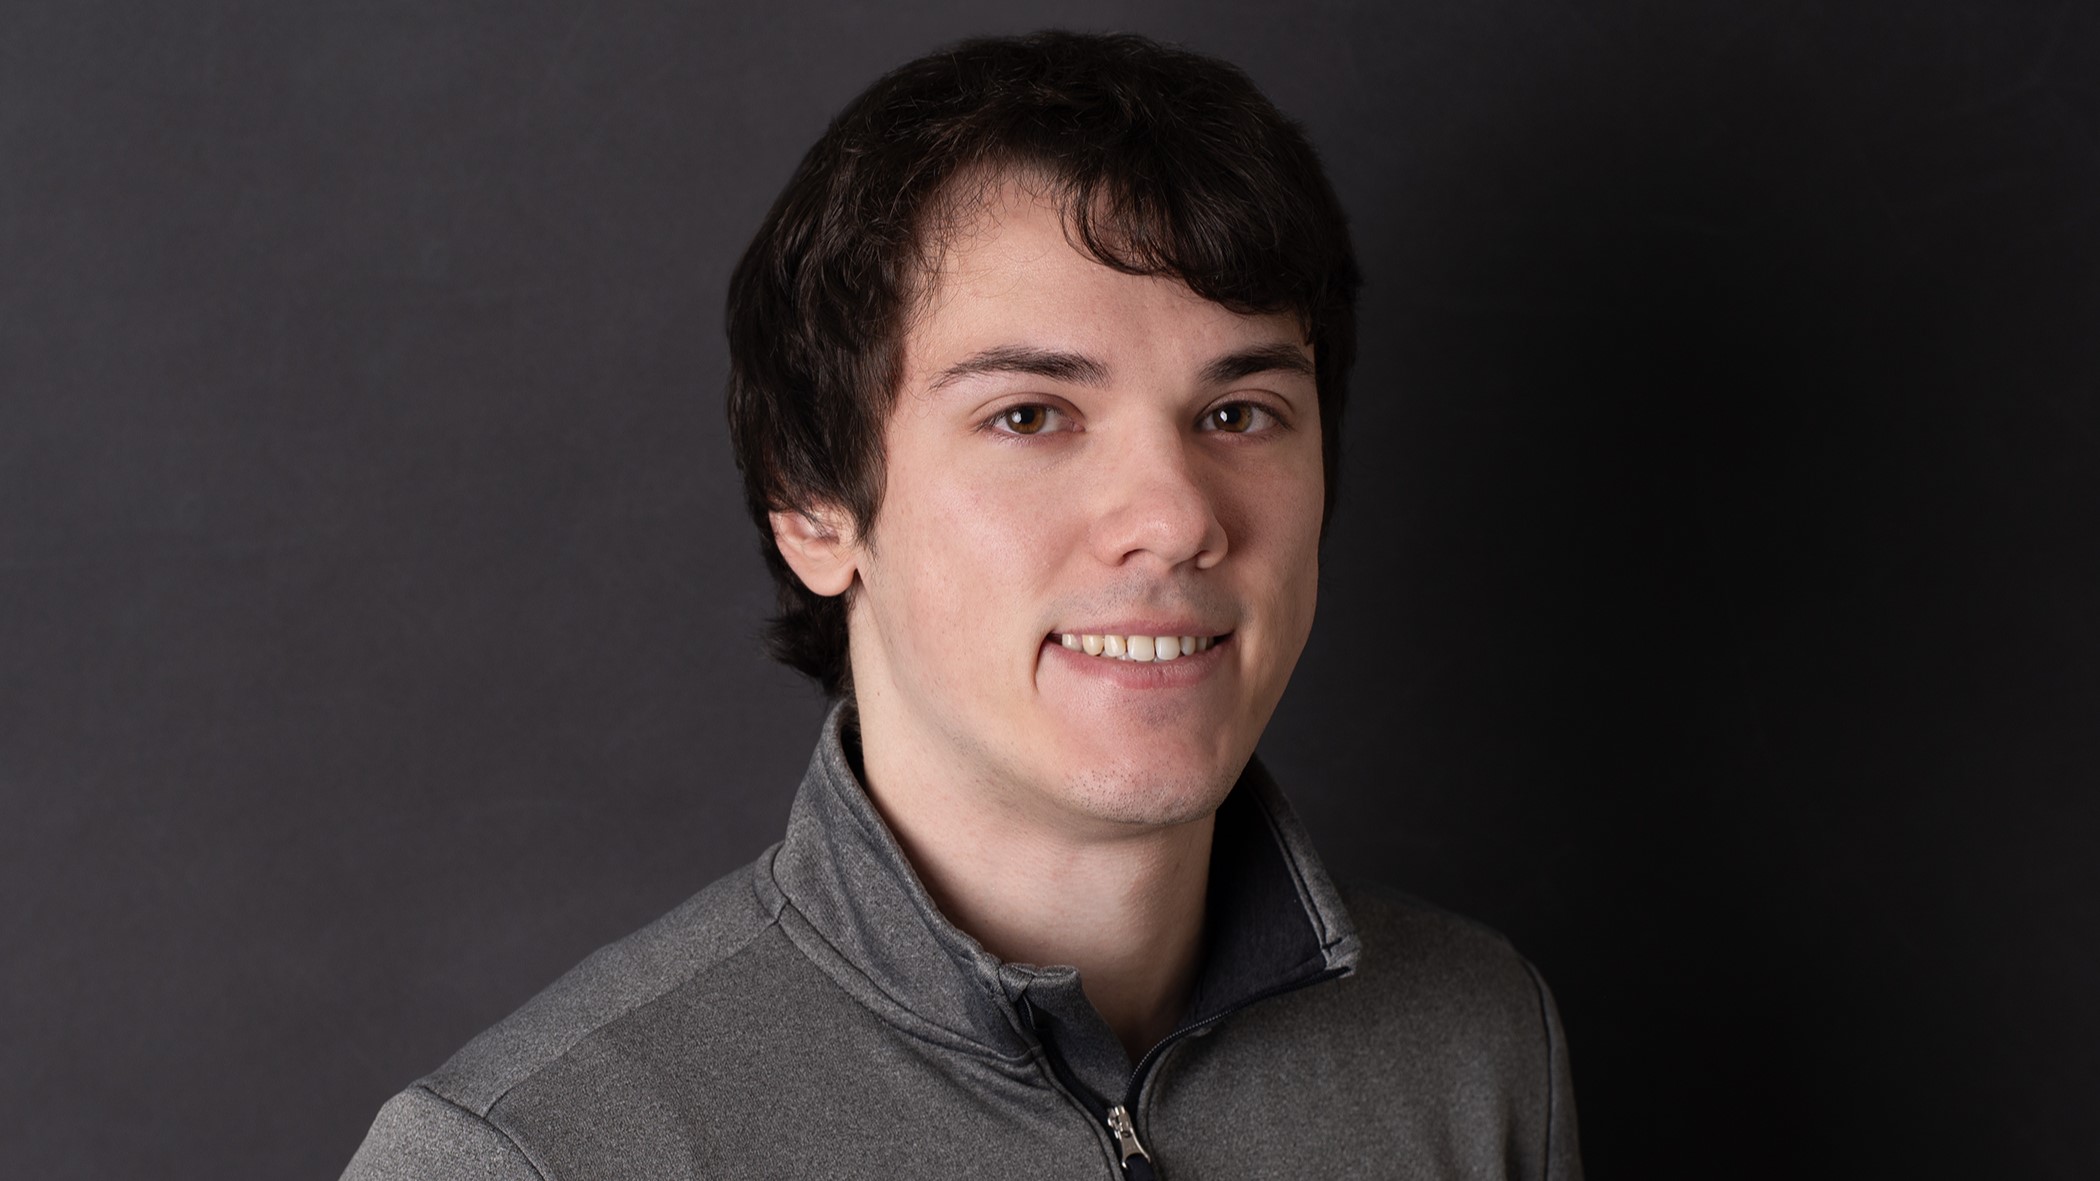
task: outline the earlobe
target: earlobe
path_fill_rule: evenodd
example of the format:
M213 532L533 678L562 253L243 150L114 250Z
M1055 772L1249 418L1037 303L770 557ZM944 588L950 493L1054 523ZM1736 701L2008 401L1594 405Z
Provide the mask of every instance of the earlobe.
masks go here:
M830 509L795 510L772 510L769 519L775 541L788 564L800 580L812 593L827 597L842 594L851 586L857 572L857 548L837 522L842 515Z

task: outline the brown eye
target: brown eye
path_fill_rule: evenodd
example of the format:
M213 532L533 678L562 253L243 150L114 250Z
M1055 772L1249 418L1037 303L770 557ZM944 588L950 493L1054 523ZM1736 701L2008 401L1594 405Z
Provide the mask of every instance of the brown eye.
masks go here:
M1032 435L1041 432L1049 421L1049 408L1039 405L1024 405L1014 407L1002 412L998 420L1005 429L1015 434Z
M1258 408L1246 403L1231 403L1216 408L1208 413L1209 425L1212 429L1229 433L1245 433L1256 425Z

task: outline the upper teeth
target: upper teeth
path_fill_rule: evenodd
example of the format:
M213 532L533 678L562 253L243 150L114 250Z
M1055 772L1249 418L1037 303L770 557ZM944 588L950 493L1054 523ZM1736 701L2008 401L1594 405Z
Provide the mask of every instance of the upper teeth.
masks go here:
M1100 635L1096 634L1058 633L1057 637L1063 647L1091 655L1138 662L1162 662L1208 650L1215 642L1215 637L1201 636Z

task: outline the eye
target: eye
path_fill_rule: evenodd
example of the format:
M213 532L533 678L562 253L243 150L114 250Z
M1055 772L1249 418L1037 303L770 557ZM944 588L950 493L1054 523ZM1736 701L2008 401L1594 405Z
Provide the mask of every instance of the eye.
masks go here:
M1054 407L1042 404L1021 404L1002 409L984 424L994 432L1012 435L1031 436L1068 428L1065 424L1066 415Z
M1258 404L1247 402L1230 402L1212 408L1206 411L1199 422L1199 429L1241 434L1267 430L1279 425L1280 420L1274 412Z

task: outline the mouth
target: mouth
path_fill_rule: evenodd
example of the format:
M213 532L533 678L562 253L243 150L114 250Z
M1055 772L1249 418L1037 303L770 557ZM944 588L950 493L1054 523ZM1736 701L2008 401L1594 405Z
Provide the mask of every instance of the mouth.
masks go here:
M1178 635L1069 633L1053 632L1046 641L1078 654L1099 659L1137 663L1165 663L1206 652L1229 639L1232 633L1228 632L1217 635Z

